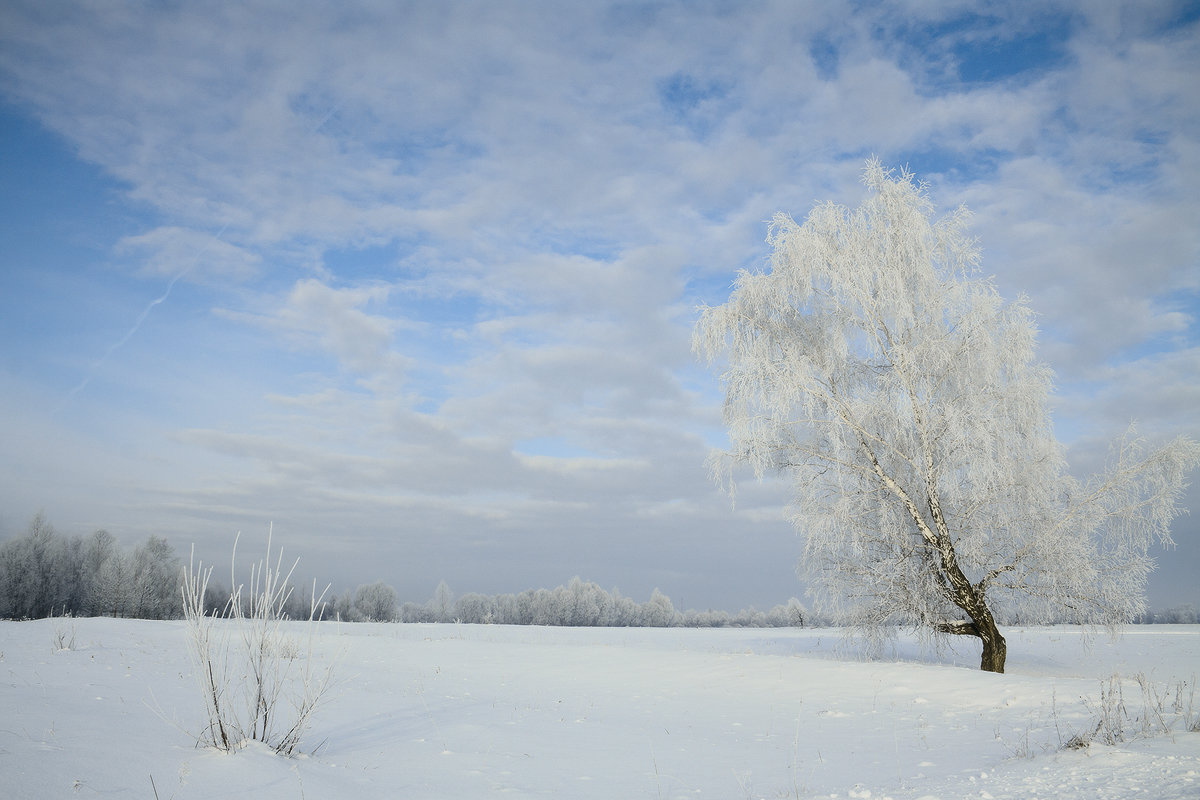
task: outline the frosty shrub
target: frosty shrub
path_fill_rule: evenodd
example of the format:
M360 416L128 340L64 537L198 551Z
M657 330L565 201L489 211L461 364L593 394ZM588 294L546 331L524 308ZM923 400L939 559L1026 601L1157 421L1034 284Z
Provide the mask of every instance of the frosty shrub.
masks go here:
M398 614L398 603L396 591L389 585L382 581L378 581L374 584L360 585L354 594L353 607L362 620L374 622L387 622L394 621Z
M313 661L313 634L323 606L325 593L317 594L314 585L309 605L305 647L285 629L286 609L293 591L289 580L298 560L284 573L281 548L273 557L270 535L265 558L251 568L248 587L232 581L233 588L225 605L206 614L205 599L212 570L191 558L183 577L182 591L189 649L208 721L197 735L198 743L231 752L247 741L260 741L284 756L294 754L332 680L332 666L316 670ZM236 538L232 558L236 561Z
M1089 722L1082 730L1072 731L1064 739L1060 732L1060 748L1070 750L1083 749L1096 742L1111 746L1143 738L1180 732L1196 732L1198 728L1195 701L1196 676L1189 681L1177 681L1173 685L1156 686L1142 673L1137 673L1131 680L1139 690L1126 699L1126 680L1119 674L1114 674L1100 683L1098 699L1083 697L1083 702L1089 713Z
M57 619L53 640L54 644L54 649L58 651L71 650L75 649L77 630L73 620L69 616Z
M863 173L871 195L854 211L831 203L816 207L802 225L782 213L774 218L767 240L774 247L769 270L741 273L727 303L704 309L694 334L697 352L724 365L724 417L733 447L715 462L716 473L731 478L734 465L746 465L758 475L778 471L792 478L794 521L806 539L801 569L822 606L867 636L909 625L931 633L974 636L982 642L981 669L1003 673L1007 647L997 625L1006 618L1111 625L1128 622L1144 611L1151 544L1171 545L1170 526L1190 472L1200 460L1200 445L1183 436L1156 450L1131 432L1114 444L1106 470L1085 483L1072 478L1050 417L1051 370L1036 359L1036 325L1024 298L1008 304L977 270L978 253L964 208L935 221L924 187L907 172L896 175L872 160Z

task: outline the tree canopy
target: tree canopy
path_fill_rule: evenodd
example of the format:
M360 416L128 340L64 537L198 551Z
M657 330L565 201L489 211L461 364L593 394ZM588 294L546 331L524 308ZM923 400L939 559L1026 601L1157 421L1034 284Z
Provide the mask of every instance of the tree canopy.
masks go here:
M1003 672L1006 646L996 619L1057 620L1112 624L1129 620L1142 611L1152 543L1172 544L1169 528L1189 471L1200 461L1200 446L1185 437L1151 452L1133 430L1115 446L1107 471L1085 483L1071 477L1048 410L1053 372L1036 359L1037 324L1025 298L1005 303L992 282L978 275L979 250L968 232L969 213L964 207L936 220L925 187L906 171L896 174L872 160L863 172L869 196L857 210L830 203L816 207L802 225L778 213L769 228L770 269L740 272L728 303L703 309L695 331L694 347L711 362L724 359L725 419L732 447L717 458L724 469L747 464L758 475L778 470L792 477L794 521L806 539L800 570L820 603L841 620L871 633L905 624L940 633L975 635L982 640L981 668Z

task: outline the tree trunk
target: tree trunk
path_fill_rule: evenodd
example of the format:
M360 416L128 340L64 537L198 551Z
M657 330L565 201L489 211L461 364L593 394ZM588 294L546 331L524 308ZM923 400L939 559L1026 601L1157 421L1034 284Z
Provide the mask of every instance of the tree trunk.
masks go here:
M940 633L975 636L982 642L981 670L1003 673L1006 659L1006 643L981 592L967 581L955 563L951 562L950 581L955 590L948 593L950 598L970 619L937 624L933 626Z
M999 673L1003 673L1006 659L1006 642L989 613L986 619L977 622L978 635L982 642L981 670Z
M914 521L917 531L927 548L926 553L934 572L944 578L945 597L966 614L970 620L934 624L934 628L942 633L977 636L982 642L981 670L1003 673L1006 656L1006 643L997 626L985 599L986 579L978 584L971 584L958 562L953 540L938 496L932 451L927 444L920 412L920 405L914 398L913 409L918 428L922 431L922 444L926 457L925 491L932 527L924 517L909 493L885 471L864 435L860 431L859 440L874 472L888 491L898 498Z
M1003 673L1006 659L1006 642L989 611L984 606L981 614L977 609L975 614L967 613L975 619L935 624L934 629L945 634L973 636L980 639L982 644L981 670L999 673Z

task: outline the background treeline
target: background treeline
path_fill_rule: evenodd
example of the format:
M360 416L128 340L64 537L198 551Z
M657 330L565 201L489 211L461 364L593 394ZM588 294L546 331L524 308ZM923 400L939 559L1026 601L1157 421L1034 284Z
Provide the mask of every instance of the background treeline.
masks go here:
M182 563L166 540L153 535L130 551L123 550L112 535L103 529L85 537L60 535L40 512L30 523L26 534L0 543L0 618L25 619L69 615L170 619L182 617L181 585ZM636 627L695 626L786 627L806 624L808 613L796 598L763 613L753 608L732 614L722 611L676 611L669 597L656 589L644 604L576 577L565 586L492 596L472 593L456 597L443 581L427 603L399 602L396 591L382 580L343 592L326 603L319 617L347 621L452 622L486 624ZM308 619L312 586L294 588L283 608L284 617ZM230 589L215 579L207 585L203 607L210 613L220 611L230 599Z
M1200 612L1194 604L1187 603L1160 611L1147 611L1140 615L1134 620L1135 624L1200 624Z
M151 619L177 618L182 616L180 586L182 565L165 539L152 536L129 552L122 549L110 533L100 529L86 538L61 536L40 513L31 521L26 535L0 543L0 618L21 619L64 615L133 617Z
M0 543L0 618L27 619L66 615L173 619L182 617L181 586L183 564L166 540L152 535L131 550L123 549L112 535L103 529L85 537L62 536L39 513L30 523L25 534ZM723 611L676 610L669 597L656 589L644 604L576 576L566 586L495 595L468 593L457 597L443 581L426 603L399 602L396 591L382 580L337 594L325 604L320 618L347 621L381 621L564 626L651 627L791 627L829 624L809 613L796 597L763 612L752 607L733 614ZM1194 604L1142 614L1135 623L1200 624L1200 614ZM285 616L295 619L309 618L312 586L298 586L282 608ZM230 590L215 579L207 587L203 605L210 613L221 610L230 599Z
M445 582L439 584L432 598L424 604L409 602L397 605L396 592L383 582L361 586L354 592L344 592L333 603L332 613L343 621L456 622L478 624L540 625L586 627L778 627L801 626L808 623L808 612L796 598L764 612L753 608L733 614L722 611L677 611L668 597L656 589L646 603L639 603L615 590L607 591L598 585L575 576L567 585L549 589L528 590L517 594L488 595L469 593L456 598Z

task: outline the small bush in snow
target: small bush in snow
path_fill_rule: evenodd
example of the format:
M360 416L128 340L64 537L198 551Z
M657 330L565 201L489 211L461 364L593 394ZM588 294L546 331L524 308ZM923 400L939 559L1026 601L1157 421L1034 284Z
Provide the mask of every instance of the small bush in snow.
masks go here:
M1189 682L1181 681L1172 686L1155 687L1142 672L1132 677L1132 682L1137 686L1140 696L1127 704L1122 676L1115 674L1101 683L1098 701L1086 697L1083 702L1091 717L1089 724L1081 731L1071 733L1061 745L1062 749L1074 750L1088 748L1094 741L1111 746L1141 738L1172 733L1179 729L1190 732L1200 731L1200 715L1194 707L1195 677Z
M332 679L332 666L320 671L313 668L312 637L316 620L320 617L325 593L317 594L314 587L309 605L307 649L284 631L283 623L289 617L285 612L293 591L289 580L298 560L285 574L282 570L282 549L276 555L273 563L269 536L266 558L251 568L248 592L237 583L224 606L206 613L205 599L212 568L190 561L183 580L183 598L189 648L208 719L197 739L200 744L227 751L235 750L247 741L261 741L283 755L293 755Z
M73 620L68 617L64 617L55 625L54 644L55 651L73 650L75 646L76 634L76 626Z

